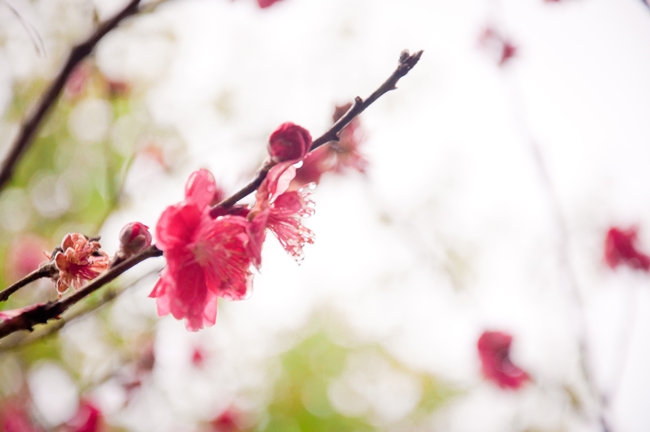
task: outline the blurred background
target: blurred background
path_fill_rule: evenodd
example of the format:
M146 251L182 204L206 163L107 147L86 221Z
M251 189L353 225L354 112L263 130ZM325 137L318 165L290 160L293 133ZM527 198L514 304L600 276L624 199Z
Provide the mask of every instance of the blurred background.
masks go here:
M113 255L122 225L137 220L153 228L165 207L182 200L186 177L197 168L209 168L226 192L233 192L250 180L266 155L267 136L280 124L290 120L319 136L331 125L335 107L370 94L394 71L401 49L425 50L420 63L398 85L361 115L353 140L367 164L324 175L313 194L317 213L305 223L317 236L298 266L270 235L251 298L240 302L220 301L216 326L191 334L173 317L157 318L155 300L148 297L164 259L148 260L70 311L65 326L44 327L31 335L16 334L0 343L0 423L6 431L432 431L625 432L650 431L650 293L648 267L629 260L607 265L604 245L610 228L626 230L639 258L650 249L650 9L642 0L308 0L282 0L269 5L252 0L171 0L126 21L100 41L94 53L74 71L52 113L0 199L0 280L4 287L36 268L69 231L102 236L102 248ZM63 64L70 49L125 5L117 0L1 0L0 5L0 147L7 151L23 119ZM512 345L497 352L498 366L526 372L522 385L505 386L487 373L476 344L485 331L512 335ZM43 279L13 296L2 308L10 309L57 298L52 282Z

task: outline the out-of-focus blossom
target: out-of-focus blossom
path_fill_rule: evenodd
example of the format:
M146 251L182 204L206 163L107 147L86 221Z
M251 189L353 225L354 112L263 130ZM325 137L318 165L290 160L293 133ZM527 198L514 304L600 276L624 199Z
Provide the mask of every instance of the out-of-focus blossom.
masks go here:
M506 333L494 331L485 331L480 337L477 344L478 352L481 363L483 375L487 379L492 381L502 388L507 389L518 389L525 383L530 380L529 376L524 370L513 364L510 358L509 353L512 340L512 336Z
M130 93L131 88L129 84L123 81L109 80L107 78L106 84L109 97L113 98L126 96Z
M124 226L120 232L119 236L120 242L120 249L118 253L121 259L126 259L141 252L151 245L152 241L152 237L147 226L139 222L132 222Z
M31 420L25 408L20 404L13 402L6 402L0 409L0 430L4 432L42 432L41 428L34 425Z
M632 227L626 230L614 227L608 230L605 240L604 252L606 263L613 269L622 264L627 265L635 269L640 269L646 271L650 270L650 257L642 252L638 251L635 244L637 240L638 227Z
M17 280L38 269L41 263L47 260L44 251L48 249L47 243L39 237L32 235L27 235L16 240L9 249L12 252L7 254L5 265L7 276L9 280Z
M87 63L81 63L73 70L68 79L65 85L64 91L65 95L72 98L76 98L81 96L89 80L91 73L90 68Z
M257 0L258 6L263 9L266 8L270 7L279 1L281 0Z
M302 225L302 218L311 216L314 212L314 204L310 197L310 191L306 189L295 191L287 191L296 171L294 167L279 164L270 169L267 176L258 189L256 196L256 203L249 216L252 221L250 237L254 243L262 245L264 238L264 229L268 228L278 239L285 250L297 260L303 259L303 248L306 243L312 244L314 240L314 233Z
M67 422L63 428L63 431L68 432L100 432L104 430L103 423L103 415L97 406L87 399L81 399L78 409L73 418Z
M197 346L192 349L191 361L194 367L201 367L204 363L206 359L206 354L202 347Z
M210 204L213 200L217 188L212 174L206 170L200 170L193 173L188 180L185 191L185 200L166 209L161 216L156 227L157 246L163 251L168 264L150 295L157 299L158 314L162 316L170 313L177 319L185 319L187 330L194 331L214 324L216 320L217 297L236 300L245 298L252 282L251 263L249 248L248 221L244 217L232 215L221 216L213 219L210 215Z
M309 150L312 143L312 139L310 133L305 129L300 126L288 122L281 125L273 132L269 138L268 150L273 162L298 161L302 160Z
M348 168L363 173L369 164L359 149L364 139L364 135L359 118L355 117L340 133L338 142L332 142L309 153L304 159L302 166L297 169L295 177L291 185L291 189L299 189L311 183L319 183L322 176L327 172L342 173ZM350 103L336 107L333 116L333 123L340 119L351 107Z
M210 431L215 432L240 432L244 430L241 426L242 421L240 412L233 408L229 408L218 415L215 419L210 422Z
M59 273L56 277L56 287L59 294L64 293L71 285L75 288L79 288L87 281L95 278L109 267L110 263L108 255L104 252L100 250L101 246L98 241L92 241L88 239L83 235L78 233L70 233L65 236L61 246L62 251L57 252L53 258Z
M516 56L517 52L517 47L508 39L495 29L491 27L487 27L483 32L479 38L479 45L483 48L495 53L496 53L498 65L503 66Z

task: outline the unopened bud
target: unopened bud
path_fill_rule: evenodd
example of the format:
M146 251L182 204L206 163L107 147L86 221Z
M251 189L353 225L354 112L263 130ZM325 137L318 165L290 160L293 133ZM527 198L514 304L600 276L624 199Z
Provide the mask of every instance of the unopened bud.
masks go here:
M119 234L120 242L120 256L125 259L135 255L151 245L152 241L152 237L147 226L139 222L133 222L124 226Z
M291 160L301 161L308 152L312 143L312 139L310 133L305 129L300 126L288 122L279 126L271 135L269 139L269 154L274 162L279 162Z

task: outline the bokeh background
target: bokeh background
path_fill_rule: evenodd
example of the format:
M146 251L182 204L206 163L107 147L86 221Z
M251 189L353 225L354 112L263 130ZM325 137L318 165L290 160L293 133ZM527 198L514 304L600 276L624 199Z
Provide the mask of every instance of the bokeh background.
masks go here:
M650 9L642 0L397 0L283 0L263 10L254 0L176 0L128 20L105 37L74 75L9 186L0 195L0 260L3 287L36 267L68 231L101 236L105 251L115 253L119 228L135 219L153 228L165 207L181 200L186 177L197 168L209 168L226 192L246 184L265 157L267 136L285 120L300 124L317 136L329 128L335 106L369 95L392 72L402 49L426 51L414 71L360 116L367 170L326 175L315 190L316 214L305 223L317 234L299 266L269 237L251 298L240 302L220 301L216 326L193 334L172 317L158 318L150 293L164 259L149 260L74 309L67 325L45 337L15 337L0 344L0 415L4 421L20 418L34 430L217 431L594 431L629 432L650 430L650 275L638 269L608 267L603 259L605 234L611 226L638 227L638 248L650 252ZM125 4L114 0L3 0L0 4L0 144L7 149L24 117L62 64L70 48ZM502 389L482 376L476 341L486 329L512 334L511 359L532 378L520 389ZM4 310L55 298L53 283L42 281L13 296ZM102 413L97 429L79 429L87 413Z

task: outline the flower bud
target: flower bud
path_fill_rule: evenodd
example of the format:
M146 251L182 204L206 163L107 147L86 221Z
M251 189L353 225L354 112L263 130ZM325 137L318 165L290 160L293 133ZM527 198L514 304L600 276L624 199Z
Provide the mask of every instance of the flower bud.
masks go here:
M269 154L274 162L279 162L293 160L298 161L303 159L308 152L312 142L311 134L305 129L292 123L288 122L279 126L271 135L269 139Z
M151 245L152 241L152 237L146 225L138 222L133 222L124 226L119 234L120 242L120 256L124 259L128 258L142 251Z

